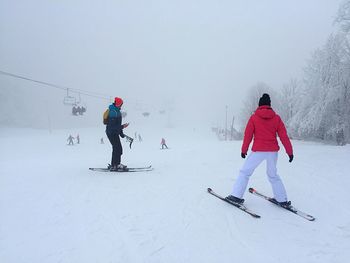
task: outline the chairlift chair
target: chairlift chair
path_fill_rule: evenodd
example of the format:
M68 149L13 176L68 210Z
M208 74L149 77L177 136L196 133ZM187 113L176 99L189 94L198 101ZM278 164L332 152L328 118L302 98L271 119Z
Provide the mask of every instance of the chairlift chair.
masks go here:
M67 89L67 95L64 97L63 102L64 105L73 106L77 103L76 100L76 98L74 97L69 95L69 89Z
M76 98L71 96L65 96L63 101L64 105L72 106L76 105Z

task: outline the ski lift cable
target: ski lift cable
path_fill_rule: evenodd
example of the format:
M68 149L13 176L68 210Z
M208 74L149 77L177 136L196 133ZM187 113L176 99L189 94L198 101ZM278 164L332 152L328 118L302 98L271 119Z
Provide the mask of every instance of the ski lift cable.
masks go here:
M70 91L72 93L76 93L87 96L99 99L107 100L112 102L114 98L115 97L110 95L94 92L92 92L80 89L74 89L63 86L58 85L30 78L19 75L4 71L0 70L0 75L4 75L9 76L11 77L33 82L51 87L67 91L67 95Z
M111 96L94 92L85 91L80 89L74 89L46 82L33 79L15 74L7 72L0 70L0 74L5 75L16 78L21 79L28 81L34 82L40 84L67 91L67 92L71 92L81 94L92 97L97 98L109 100Z
M67 90L70 88L63 87L53 84L41 81L36 80L22 76L21 76L7 72L3 71L0 70L0 74L1 74L9 76L16 78L23 79L25 80L34 82L45 85L57 88L60 89Z
M80 93L86 95L88 94L93 96L93 95L97 96L101 96L105 98L109 98L111 96L109 95L100 93L88 91L80 89L75 89L73 90L77 93Z

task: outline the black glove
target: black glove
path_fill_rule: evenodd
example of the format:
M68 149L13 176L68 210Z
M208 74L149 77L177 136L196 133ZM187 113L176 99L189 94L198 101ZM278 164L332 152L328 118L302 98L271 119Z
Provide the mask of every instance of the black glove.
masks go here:
M289 155L289 162L292 162L294 158L294 155Z
M241 153L241 157L244 159L245 158L247 154L245 153Z

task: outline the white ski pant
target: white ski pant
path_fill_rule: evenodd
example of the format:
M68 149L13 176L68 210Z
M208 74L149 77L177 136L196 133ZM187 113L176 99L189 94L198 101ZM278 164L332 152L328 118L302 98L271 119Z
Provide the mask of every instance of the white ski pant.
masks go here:
M276 166L278 157L278 152L251 152L248 156L243 166L239 172L239 176L235 182L233 188L232 195L239 198L242 198L245 192L250 177L253 173L256 168L266 159L266 172L270 183L272 187L274 198L279 202L288 201L286 191L282 181L277 172Z

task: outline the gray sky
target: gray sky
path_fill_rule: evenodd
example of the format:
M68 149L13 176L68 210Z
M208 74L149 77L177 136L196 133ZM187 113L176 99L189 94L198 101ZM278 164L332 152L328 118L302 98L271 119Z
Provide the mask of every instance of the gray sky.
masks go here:
M304 66L312 51L322 46L329 35L335 29L332 25L340 0L182 0L167 1L163 0L88 1L78 0L43 1L36 0L26 1L0 0L0 70L6 71L65 86L99 92L156 105L172 101L176 108L202 112L212 118L228 105L231 111L238 113L247 89L258 81L262 81L277 89L290 79L300 77Z

